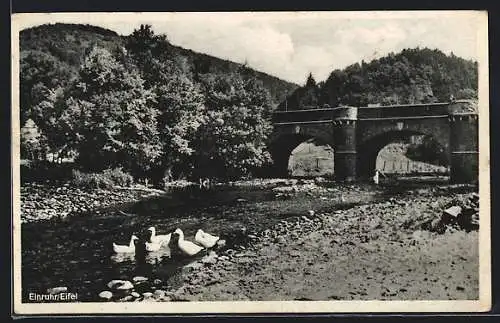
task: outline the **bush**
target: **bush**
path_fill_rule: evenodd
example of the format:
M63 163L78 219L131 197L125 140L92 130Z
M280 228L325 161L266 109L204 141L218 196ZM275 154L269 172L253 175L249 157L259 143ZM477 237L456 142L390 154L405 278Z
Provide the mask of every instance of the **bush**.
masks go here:
M129 186L134 183L133 178L130 174L125 173L120 167L115 169L107 169L100 173L85 173L78 170L73 170L73 177L72 182L75 186L94 189L97 188L106 188L108 189L114 186Z
M125 187L130 186L134 183L134 179L133 176L125 172L124 172L122 168L117 168L113 169L107 169L102 172L102 175L116 185L119 186Z

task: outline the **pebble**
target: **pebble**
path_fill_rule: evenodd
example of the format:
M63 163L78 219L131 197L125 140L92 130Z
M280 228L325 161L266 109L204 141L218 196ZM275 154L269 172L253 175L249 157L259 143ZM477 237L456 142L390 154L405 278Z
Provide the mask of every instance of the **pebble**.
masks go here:
M276 244L277 243L283 244L286 243L285 237L284 239L282 236L278 236L275 240Z
M133 277L132 281L135 283L143 282L148 280L148 278L146 277L140 276L136 276L134 277Z
M113 293L110 291L103 291L99 293L99 297L103 299L109 300L110 299L113 297Z
M137 292L132 292L131 295L132 296L136 298L140 297L140 294Z
M165 297L166 293L166 291L158 289L159 290L157 290L153 293L154 297L158 298L162 298Z
M134 286L130 281L122 280L112 280L107 284L108 288L117 290L122 291L129 290L134 288Z

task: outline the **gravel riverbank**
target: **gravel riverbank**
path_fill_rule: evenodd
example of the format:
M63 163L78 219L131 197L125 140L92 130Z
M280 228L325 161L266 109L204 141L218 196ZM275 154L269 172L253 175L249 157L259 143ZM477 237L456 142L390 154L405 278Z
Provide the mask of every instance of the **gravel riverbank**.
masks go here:
M478 231L464 229L454 223L444 224L444 231L436 224L443 218L443 210L458 204L466 205L477 198L477 193L457 192L442 193L450 188L411 191L405 196L330 212L316 212L312 210L301 217L284 220L250 237L248 246L220 251L212 251L202 258L187 265L176 275L169 279L168 288L157 290L152 284L146 292L130 294L120 299L128 301L185 301L262 300L440 300L479 299L479 280Z
M26 184L21 187L21 221L22 223L53 219L56 218L65 218L72 215L85 214L95 212L98 214L100 209L137 201L143 198L162 194L162 191L154 190L141 187L131 188L122 188L118 187L111 189L85 189L74 186L68 183L56 186L48 184L33 184Z
M354 207L350 209L305 216L293 222L283 221L260 234L246 250L231 251L210 261L200 261L198 265L191 265L184 269L183 286L172 294L174 298L194 301L223 300L326 300L331 299L354 300L418 300L477 299L479 294L478 273L478 232L459 230L451 226L442 234L422 230L422 224L441 217L443 209L456 202L471 199L472 193L444 196L409 196L397 200Z

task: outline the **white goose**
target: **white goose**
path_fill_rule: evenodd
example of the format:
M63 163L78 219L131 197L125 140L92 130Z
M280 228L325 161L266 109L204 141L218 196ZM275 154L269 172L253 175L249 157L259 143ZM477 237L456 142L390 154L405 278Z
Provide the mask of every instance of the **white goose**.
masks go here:
M146 241L145 243L145 247L146 251L150 252L153 251L158 251L162 246L162 242L150 242Z
M196 234L195 237L195 241L206 248L210 248L214 246L220 238L218 236L214 236L210 234L205 232L201 229L199 229Z
M164 243L168 244L171 238L171 234L161 235L156 235L156 230L154 226L150 227L147 230L151 232L150 242L153 243L159 243L163 244Z
M138 237L134 235L132 235L131 238L129 245L117 245L117 244L113 242L113 249L115 253L134 253L135 251L135 246L134 241L139 239L138 238Z
M179 236L177 243L177 245L181 252L185 255L189 256L193 256L200 252L204 248L190 241L184 240L184 234L182 230L178 228L173 232Z

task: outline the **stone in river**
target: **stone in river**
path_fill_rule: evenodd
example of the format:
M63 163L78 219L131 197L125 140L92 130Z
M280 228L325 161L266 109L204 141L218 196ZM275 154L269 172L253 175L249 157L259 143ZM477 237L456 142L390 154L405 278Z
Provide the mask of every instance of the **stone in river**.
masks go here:
M111 289L119 290L120 291L124 291L129 290L134 288L134 286L130 281L124 280L113 280L109 282L107 286Z
M202 267L203 265L202 263L198 262L194 262L189 264L185 266L184 267L184 268L192 270L196 270ZM202 260L203 262L203 259Z
M129 294L135 297L135 298L140 297L141 297L141 293L140 295L138 292L133 292Z
M444 209L444 213L455 218L462 212L462 208L459 206L453 206L449 208L445 210Z
M153 293L149 292L145 292L141 295L145 298L149 298L153 296Z
M100 298L108 300L112 298L113 295L112 292L108 291L103 291L99 293L99 296Z
M155 298L161 298L165 296L166 294L167 293L163 290L157 289L159 290L157 290L153 293Z
M147 277L139 276L135 276L135 278L134 276L132 280L134 283L138 283L143 282L148 280L148 278Z
M218 248L221 248L225 246L226 244L226 240L222 239L221 239L219 240L218 240L216 244Z
M55 287L47 289L47 293L52 295L61 293L66 292L67 292L68 288L64 286L59 286L61 287Z

